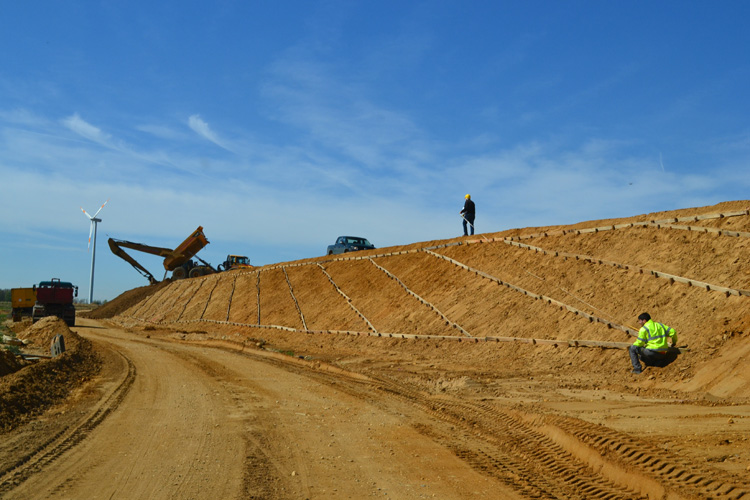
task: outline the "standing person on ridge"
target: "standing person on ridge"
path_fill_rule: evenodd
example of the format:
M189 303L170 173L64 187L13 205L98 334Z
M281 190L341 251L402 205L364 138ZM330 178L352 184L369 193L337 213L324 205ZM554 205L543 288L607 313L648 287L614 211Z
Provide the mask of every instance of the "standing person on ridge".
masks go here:
M632 373L639 374L642 372L641 361L647 366L665 366L674 358L668 355L669 351L669 347L668 340L671 339L671 346L676 349L677 339L677 334L675 329L661 323L657 323L653 321L648 313L643 313L638 316L638 323L642 326L639 330L637 339L629 348L629 353L633 367Z
M475 207L475 205L471 198L470 194L465 194L465 203L463 208L460 213L463 219L463 232L464 236L468 236L467 229L467 222L471 227L470 231L472 236L474 233Z

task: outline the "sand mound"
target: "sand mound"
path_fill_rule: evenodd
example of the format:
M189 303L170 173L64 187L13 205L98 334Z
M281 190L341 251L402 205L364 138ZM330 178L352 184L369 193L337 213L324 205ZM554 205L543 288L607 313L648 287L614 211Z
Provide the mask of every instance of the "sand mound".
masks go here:
M32 322L31 317L23 317L22 321L16 322L11 320L7 320L4 326L10 331L17 335L21 332L25 331L25 330L31 326Z
M50 316L41 319L24 330L17 334L19 339L24 340L28 347L38 352L46 350L46 354L50 354L50 348L53 340L56 335L60 334L64 337L67 350L76 350L82 340L79 336L70 330L65 322L55 316Z
M29 342L32 351L49 353L49 348L53 338L59 334L63 335L66 351L61 355L54 358L41 360L0 378L0 430L7 431L19 425L65 399L72 391L98 373L101 363L90 342L70 330L65 322L56 317L47 317L34 324L18 336Z
M0 377L13 373L20 369L23 365L19 361L17 357L10 351L5 349L0 349Z

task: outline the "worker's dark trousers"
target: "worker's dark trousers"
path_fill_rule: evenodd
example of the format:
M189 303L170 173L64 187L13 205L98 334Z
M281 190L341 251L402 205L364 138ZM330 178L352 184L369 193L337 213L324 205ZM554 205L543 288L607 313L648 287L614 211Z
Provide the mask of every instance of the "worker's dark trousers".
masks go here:
M658 351L632 345L629 348L630 357L633 368L637 370L641 370L641 360L647 366L654 366L661 367L665 366L675 359L676 353L671 352L663 353Z
M470 226L470 234L474 236L474 220L469 218L468 222ZM467 230L467 220L468 219L464 218L463 223L463 228L464 236L468 235Z

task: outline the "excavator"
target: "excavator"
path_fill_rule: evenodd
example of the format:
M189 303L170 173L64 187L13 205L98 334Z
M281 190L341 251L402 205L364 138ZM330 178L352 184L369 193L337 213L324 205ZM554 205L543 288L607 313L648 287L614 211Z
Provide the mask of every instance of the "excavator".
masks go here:
M216 268L196 255L202 249L209 243L203 231L202 225L200 226L175 249L158 247L111 238L107 241L112 252L130 264L141 274L148 279L150 284L154 284L158 282L152 274L122 248L126 248L164 257L163 265L165 270L164 279L171 270L173 280L196 277L219 272L237 269L247 269L252 268L247 257L238 255L228 255L226 260ZM194 257L198 262L192 261Z

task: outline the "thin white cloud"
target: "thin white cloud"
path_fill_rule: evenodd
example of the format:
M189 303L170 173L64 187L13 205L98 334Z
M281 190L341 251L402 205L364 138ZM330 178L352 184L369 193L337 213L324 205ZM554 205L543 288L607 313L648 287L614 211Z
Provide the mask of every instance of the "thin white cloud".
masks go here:
M202 137L222 148L233 153L233 150L223 141L217 135L210 127L197 113L189 117L188 122L188 126L195 132Z
M75 133L91 141L112 149L119 149L112 142L112 137L108 134L104 132L99 128L85 121L76 113L62 120L62 123L69 129Z
M259 172L283 171L282 175L253 176L249 168L229 161L209 147L201 153L212 163L213 175L185 176L164 170L154 176L152 157L96 147L6 126L0 129L0 178L7 179L6 196L0 198L0 210L8 213L31 197L40 201L25 213L23 228L16 225L13 218L0 222L0 230L5 234L33 231L41 235L53 230L68 233L71 248L81 248L79 282L86 282L88 271L85 249L89 227L78 206L93 207L110 198L100 230L99 249L102 282L122 283L120 289L142 285L140 277L105 249L107 235L164 247L178 243L195 227L203 225L211 243L201 256L216 263L228 253L246 253L254 263L269 263L320 254L333 237L349 232L360 233L380 246L458 236L462 228L457 214L466 191L478 202L477 230L481 232L636 214L668 208L711 204L716 191L726 190L729 177L734 188L748 185L750 178L734 165L693 176L665 175L649 156L629 155L629 142L590 140L575 147L537 141L502 149L480 149L459 156L448 154L432 163L430 150L410 162L384 147L382 160L399 165L399 175L378 177L330 157L324 147L264 145L255 159ZM191 154L169 152L177 143L169 144L159 161L198 171L198 162ZM115 143L108 134L78 118L69 123L84 135ZM645 179L661 188L661 195L655 198L640 182ZM151 271L159 269L160 262L145 255L143 262ZM215 172L232 172L232 182L228 182ZM243 213L242 218L226 218L227 213ZM33 243L51 245L57 243L42 239ZM96 170L103 163L112 168Z
M41 127L47 125L47 120L32 113L26 109L19 108L8 111L0 110L0 121L18 125L33 127Z
M312 145L335 153L355 163L358 168L364 167L375 170L387 170L395 157L403 159L420 154L424 147L419 144L424 133L408 114L389 108L370 96L372 90L353 79L346 81L332 73L333 69L323 64L308 60L301 60L297 51L291 51L288 58L277 61L272 67L269 80L263 85L262 90L269 100L276 103L273 118L300 130L313 141Z
M102 156L100 151L84 149L71 149L66 146L61 147L63 154L69 154L76 158L89 157L83 164L99 166L109 164L129 165L129 168L120 169L121 173L128 175L133 175L133 168L138 169L147 168L154 165L167 168L172 171L181 171L201 175L201 169L194 164L194 160L177 157L173 158L163 152L140 150L131 146L126 142L115 137L81 118L79 114L76 113L62 120L64 126L79 136L110 150L109 156ZM133 128L137 130L143 130L143 126ZM53 147L60 147L59 143L55 145L49 144ZM153 134L155 129L146 129ZM165 129L160 129L164 134ZM27 150L33 151L33 147Z

